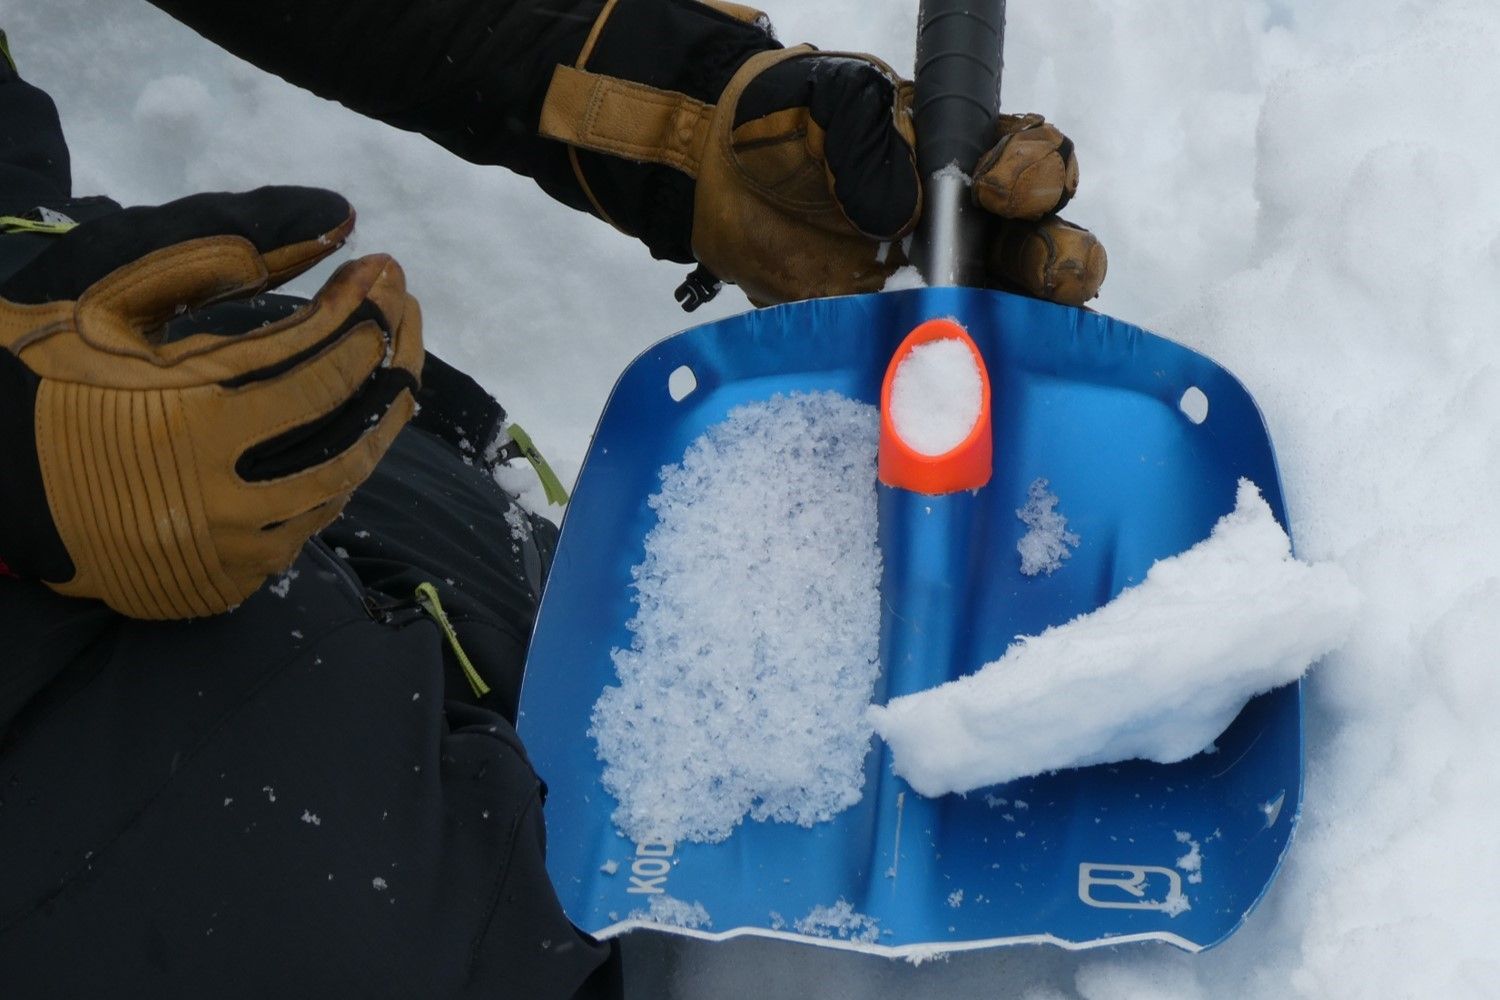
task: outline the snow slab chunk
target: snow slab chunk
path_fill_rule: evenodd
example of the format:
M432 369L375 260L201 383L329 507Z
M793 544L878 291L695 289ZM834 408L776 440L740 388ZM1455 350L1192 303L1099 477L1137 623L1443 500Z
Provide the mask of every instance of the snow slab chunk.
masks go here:
M964 791L1049 771L1140 758L1163 763L1180 761L1208 747L1252 696L1290 682L1345 640L1355 621L1360 598L1341 567L1330 564L1309 565L1292 558L1289 541L1254 484L1241 479L1235 509L1218 522L1210 537L1187 551L1153 564L1145 580L1103 607L1034 637L1023 637L1000 658L971 675L870 709L871 723L893 751L894 770L925 796Z

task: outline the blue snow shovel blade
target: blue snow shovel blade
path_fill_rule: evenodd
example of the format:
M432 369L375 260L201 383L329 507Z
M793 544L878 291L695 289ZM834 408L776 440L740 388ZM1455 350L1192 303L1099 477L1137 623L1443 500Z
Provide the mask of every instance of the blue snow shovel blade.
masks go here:
M1246 390L1220 366L1188 349L1104 316L996 292L938 288L800 303L752 312L685 331L649 349L624 372L603 414L570 505L529 655L519 729L550 794L546 805L549 871L570 919L603 938L654 925L644 914L657 894L705 907L712 924L665 931L717 939L749 934L905 956L1033 941L1076 947L1155 939L1199 951L1232 934L1273 880L1292 833L1302 794L1301 692L1295 684L1252 700L1212 751L1173 765L1133 762L1047 774L958 796L923 799L892 773L890 755L877 738L867 761L864 799L831 821L811 827L747 821L721 844L634 844L616 832L589 729L591 708L602 690L616 682L610 651L630 646L631 568L642 560L661 466L680 462L689 443L738 405L796 391L831 390L875 404L887 364L903 336L925 319L952 316L970 332L985 358L993 390L994 478L982 491L946 498L945 529L961 532L968 560L940 547L915 545L919 504L881 501L887 603L903 588L903 574L955 573L951 606L934 610L942 622L885 623L880 700L929 686L997 659L1018 635L1035 634L1105 604L1158 561L1195 545L1232 508L1241 476L1256 482L1283 526L1287 521L1274 456L1263 421ZM1048 576L1022 577L1015 546L1026 529L1015 514L1037 478L1046 478L1080 543L1062 569ZM842 899L878 924L873 941L813 937L798 933L795 922ZM944 677L927 676L890 652L913 645L901 628L942 630L953 651ZM1179 405L1191 388L1207 397L1208 416L1198 424ZM678 403L668 391L669 377L690 368L697 387Z

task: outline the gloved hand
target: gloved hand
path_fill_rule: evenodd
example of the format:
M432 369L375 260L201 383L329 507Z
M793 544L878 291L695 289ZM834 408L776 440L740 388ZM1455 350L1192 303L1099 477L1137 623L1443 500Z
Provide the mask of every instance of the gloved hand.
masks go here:
M264 188L247 194L202 194L155 208L129 209L80 225L0 287L0 565L70 596L98 598L124 615L152 619L201 617L231 609L292 562L306 539L335 518L410 416L423 357L419 310L396 263L386 256L363 257L342 266L307 306L272 324L229 337L206 331L165 339L166 324L192 331L195 308L254 295L289 280L340 247L354 225L353 212L340 196L316 189Z
M818 296L879 290L893 271L907 262L899 242L915 228L922 209L922 182L915 166L911 85L871 55L821 53L808 46L785 50L760 28L764 16L731 4L645 4L622 0L605 8L575 66L558 66L541 109L540 133L569 144L576 178L600 215L646 241L656 256L698 261L719 278L738 284L756 305ZM1106 253L1094 235L1057 217L1077 187L1077 163L1071 142L1037 115L999 117L993 148L979 160L972 188L976 202L993 216L985 265L992 284L1060 302L1078 305L1096 295L1106 268Z
M898 243L917 226L922 204L911 108L913 87L873 57L794 50L764 54L749 60L721 94L698 175L692 243L700 261L716 274L740 285L753 303L762 304L826 295L880 290L890 273L908 262ZM1036 297L1077 305L1097 295L1107 264L1102 246L1091 234L1056 217L1077 190L1078 166L1071 142L1038 115L1005 116L996 121L996 144L977 163L972 188L976 202L994 216L986 262L991 281Z

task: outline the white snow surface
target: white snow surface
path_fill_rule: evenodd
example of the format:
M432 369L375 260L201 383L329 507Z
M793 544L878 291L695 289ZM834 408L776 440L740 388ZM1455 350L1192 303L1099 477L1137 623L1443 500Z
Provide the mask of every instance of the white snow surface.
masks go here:
M1053 770L1139 758L1173 764L1208 748L1252 696L1295 680L1315 661L1338 647L1348 637L1360 597L1337 564L1309 565L1292 558L1289 540L1254 485L1241 479L1235 509L1217 523L1210 538L1179 555L1155 562L1143 581L1096 610L1033 637L1023 637L998 660L956 680L870 708L872 725L892 749L894 770L925 796L961 792Z
M813 825L860 801L871 732L864 715L878 674L880 554L876 542L875 468L877 408L831 393L796 394L738 407L689 446L681 463L662 469L660 490L649 500L659 519L645 540L645 559L634 571L637 611L631 620L632 647L613 653L620 685L605 688L594 708L591 732L604 765L603 784L620 801L613 818L623 833L636 842L720 841L745 817Z
M983 385L980 371L968 346L958 338L944 338L917 345L898 365L891 384L890 415L895 432L914 451L927 456L940 456L960 445L973 429L981 414Z
M1161 0L1151 3L1010 3L1003 93L1009 110L1042 110L1077 142L1083 183L1066 216L1097 231L1110 251L1110 275L1096 307L1215 356L1251 389L1275 437L1299 554L1343 566L1367 601L1350 641L1310 673L1306 686L1307 780L1300 824L1281 876L1238 934L1205 956L1152 946L1083 954L1029 948L920 966L848 964L838 976L809 984L793 964L710 962L679 970L665 999L776 994L818 1000L1015 996L1025 1000L1158 998L1489 997L1500 977L1492 930L1500 916L1500 845L1490 833L1500 824L1500 672L1493 667L1500 637L1500 221L1500 7L1489 0ZM529 180L460 161L423 139L368 121L240 63L141 1L49 0L6 5L3 22L23 71L55 95L74 150L75 190L141 203L275 182L317 184L345 192L360 212L357 252L389 251L401 261L423 306L427 343L481 380L530 431L565 482L572 478L611 385L632 357L669 332L747 308L732 287L687 319L670 297L687 268L650 259L633 240L544 198ZM781 39L873 52L910 71L917 5L913 0L767 1ZM295 290L312 291L338 260L297 281Z

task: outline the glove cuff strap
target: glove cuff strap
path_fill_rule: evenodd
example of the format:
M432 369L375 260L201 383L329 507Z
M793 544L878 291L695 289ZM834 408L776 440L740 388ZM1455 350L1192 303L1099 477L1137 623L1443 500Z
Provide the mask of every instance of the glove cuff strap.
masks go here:
M691 260L690 238L694 175L704 147L705 120L723 88L744 61L759 51L780 48L759 12L733 3L644 0L606 0L577 55L555 73L538 111L538 136L563 143L579 196L595 214L628 235L641 239L656 257L682 261Z
M696 178L709 137L709 129L714 107L687 96L570 67L557 66L543 106L539 133L579 148L636 161L667 165Z

